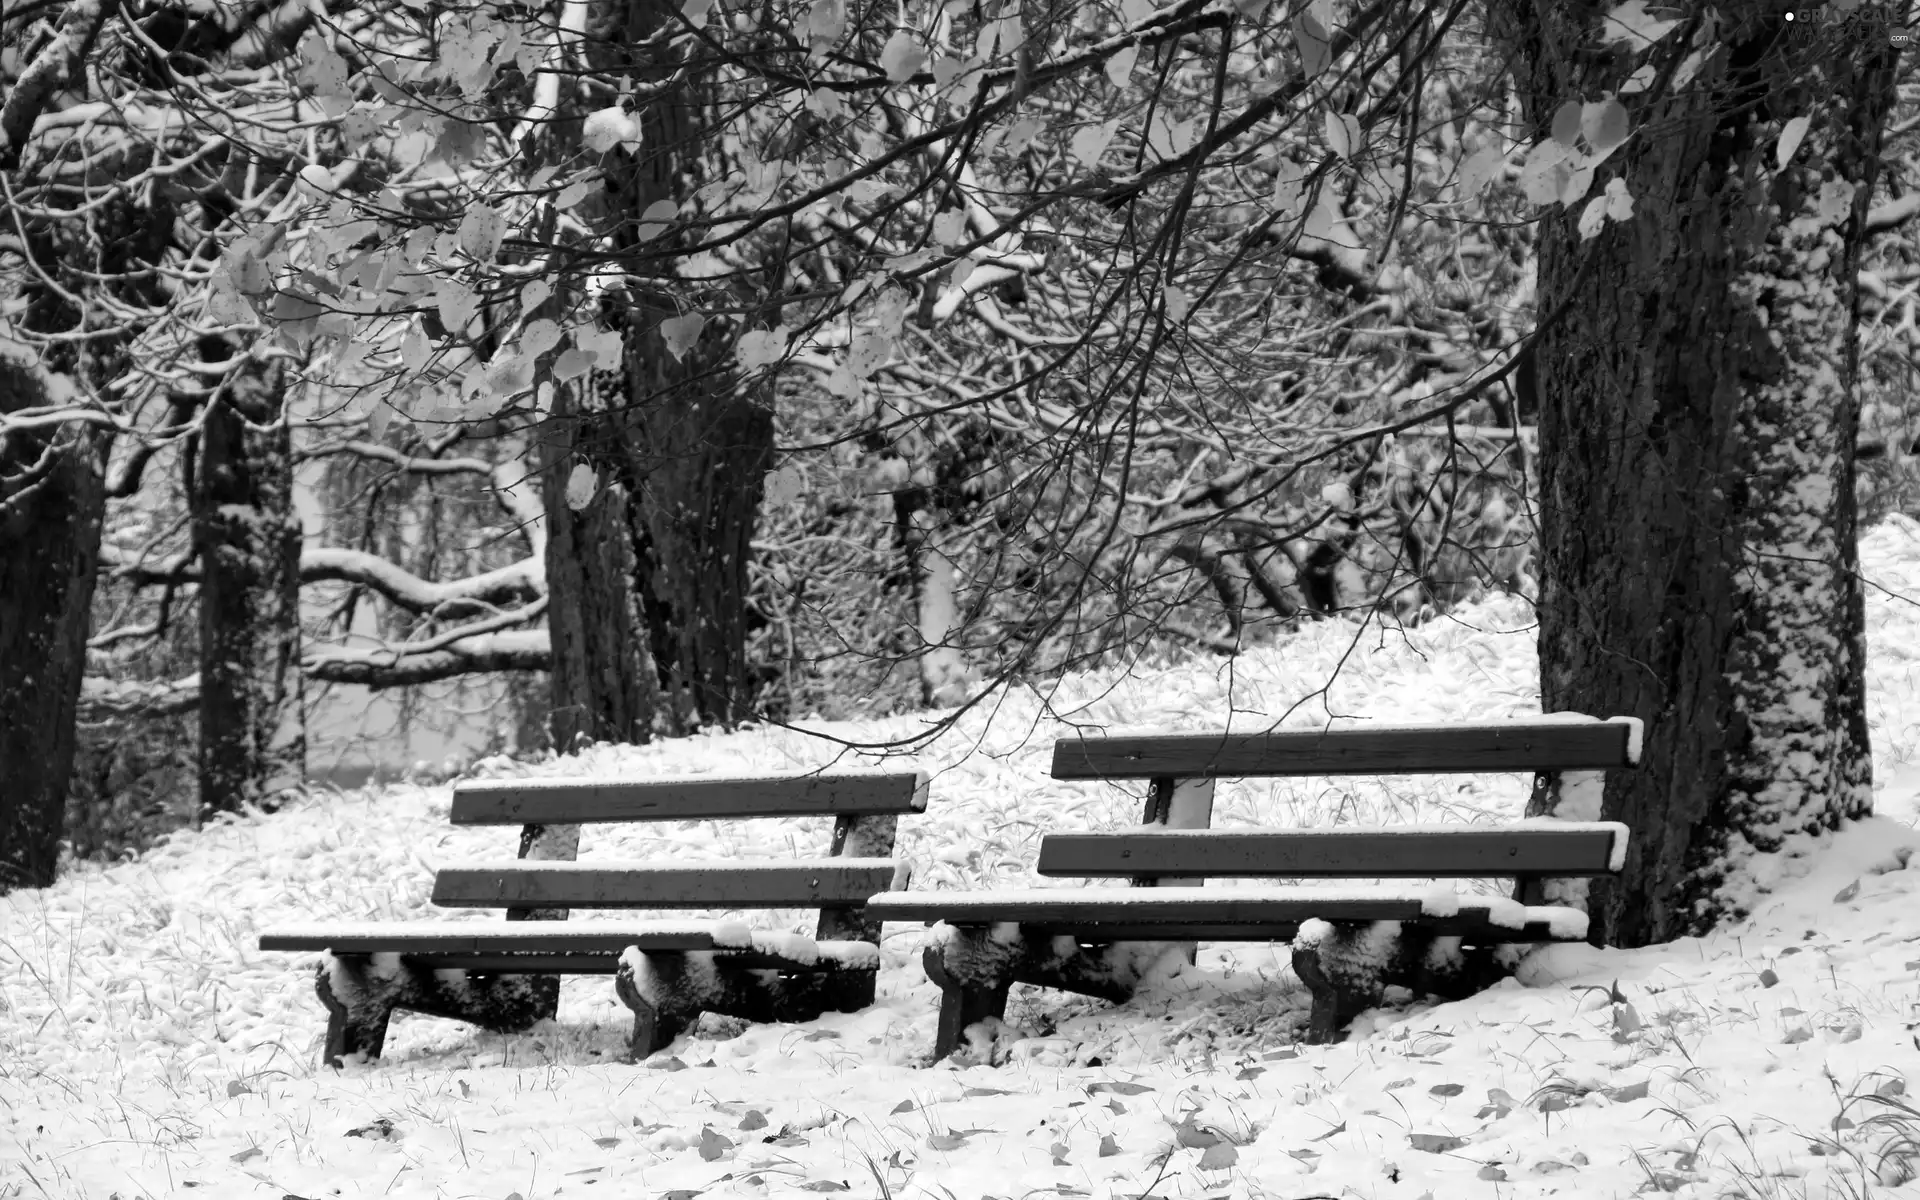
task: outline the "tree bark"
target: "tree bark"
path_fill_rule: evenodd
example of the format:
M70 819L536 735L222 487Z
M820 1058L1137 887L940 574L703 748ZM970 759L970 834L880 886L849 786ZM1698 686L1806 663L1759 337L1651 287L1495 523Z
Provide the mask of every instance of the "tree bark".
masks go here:
M771 386L747 382L732 368L728 320L712 316L694 344L675 356L660 331L661 321L682 316L683 285L672 277L671 238L642 236L642 216L660 200L684 202L720 161L706 88L697 75L639 107L643 139L634 152L611 154L603 211L627 284L605 304L611 324L626 335L625 357L611 393L581 395L575 412L556 421L549 448L572 454L549 461L547 497L554 533L549 545L549 570L575 571L565 584L552 573L556 736L566 731L564 713L594 714L589 722L618 720L629 738L650 724L671 733L687 733L702 724L732 725L748 716L751 690L746 651L750 546L772 448ZM668 0L596 0L588 19L588 44L596 68L617 70L643 84L661 82L677 68L668 48L646 48L650 35L678 12ZM597 627L616 643L638 632L657 675L658 713L642 717L636 707L649 687L618 678L641 663L637 649L623 649L589 671L566 667L575 637L584 650ZM603 493L577 518L561 504L566 476L581 462L596 468ZM594 543L582 558L582 525L561 536L570 519L592 525ZM758 297L730 290L720 294L725 306L752 305ZM624 547L605 544L625 533Z
M54 882L75 744L74 719L84 668L105 501L105 436L95 426L75 422L40 432L0 435L0 895L16 887L46 887ZM48 404L48 391L41 368L0 353L0 414Z
M1540 796L1528 811L1623 820L1634 830L1624 877L1591 888L1592 935L1616 946L1658 943L1743 914L1827 832L1870 811L1870 764L1864 698L1864 619L1855 540L1856 270L1885 115L1894 96L1888 41L1783 22L1779 8L1741 2L1694 38L1706 55L1694 79L1624 97L1635 134L1596 174L1589 196L1620 176L1634 199L1632 217L1584 241L1575 227L1582 203L1545 212L1539 238L1539 345L1541 529L1540 661L1543 709L1643 717L1647 732L1641 769L1611 774L1600 813L1569 813L1556 795ZM1501 0L1494 7L1529 121L1542 138L1561 104L1615 92L1636 66L1622 49L1599 54L1598 9ZM1788 120L1810 117L1804 140L1783 169L1775 156ZM1685 26L1651 53L1656 67L1687 54Z
M551 690L549 733L557 753L573 753L581 740L642 744L651 740L659 707L657 673L639 600L630 520L631 498L627 485L614 478L598 484L594 496L576 511L568 502L569 477L581 465L601 473L613 467L592 450L591 430L600 414L582 413L572 399L573 388L561 388L543 440L542 477L548 528L546 559Z
M192 533L200 563L199 782L201 816L238 811L248 805L269 809L305 779L305 750L299 597L302 530L293 509L290 431L284 419L285 374L279 365L250 362L237 366L212 401L199 436L199 456L191 499Z

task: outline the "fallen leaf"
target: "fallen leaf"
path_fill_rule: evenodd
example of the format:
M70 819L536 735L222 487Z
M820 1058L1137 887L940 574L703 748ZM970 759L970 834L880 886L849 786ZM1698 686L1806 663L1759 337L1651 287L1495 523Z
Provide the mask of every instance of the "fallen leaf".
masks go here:
M1626 1103L1646 1098L1648 1094L1650 1081L1644 1081L1605 1091L1608 1099L1616 1103Z
M1201 1149L1209 1148L1226 1140L1220 1134L1210 1129L1200 1128L1190 1117L1174 1128L1176 1144L1186 1148Z
M1108 1157L1115 1156L1121 1153L1120 1147L1112 1135L1104 1135L1099 1143L1098 1157Z
M1203 1170L1223 1170L1236 1165L1238 1156L1236 1148L1229 1142L1222 1140L1206 1148L1197 1165Z
M806 1034L801 1040L806 1041L837 1040L840 1036L837 1032L829 1030L818 1030Z
M236 1079L228 1082L226 1090L229 1099L243 1094L251 1094L254 1090L244 1082Z
M1758 978L1762 988L1771 988L1779 984L1779 976L1770 968L1765 968L1759 974Z
M1347 1127L1345 1122L1343 1121L1321 1134L1309 1139L1312 1141L1320 1141L1325 1140L1345 1131Z
M851 1190L847 1183L828 1180L816 1180L800 1185L800 1190L819 1193L845 1191Z
M1241 1081L1249 1081L1255 1079L1266 1072L1266 1068L1255 1066L1249 1066L1244 1068L1236 1074L1235 1079Z
M731 1140L713 1130L708 1126L703 1126L699 1146L700 1157L706 1161L715 1161L722 1157L726 1151L732 1149L734 1144Z
M984 1087L969 1087L963 1090L963 1097L1003 1095L1013 1094L1008 1090Z
M1487 1163L1477 1173L1477 1177L1482 1180L1495 1181L1506 1181L1508 1177L1503 1168L1498 1163Z
M621 1138L610 1136L593 1139L596 1146L603 1149L610 1149L618 1146L621 1142Z
M647 1064L650 1068L671 1072L687 1070L688 1066L685 1062L677 1057L670 1057L660 1062Z
M1783 1037L1783 1043L1790 1045L1803 1043L1809 1041L1813 1035L1811 1029L1803 1024L1793 1028Z
M1053 1165L1060 1166L1068 1166L1067 1156L1070 1148L1064 1141L1057 1141L1048 1148L1053 1160Z
M759 1129L767 1126L769 1122L762 1112L756 1109L750 1109L743 1117L738 1126L740 1130L746 1131Z
M1429 1089L1429 1094L1441 1097L1451 1097L1461 1095L1465 1090L1463 1085L1450 1083L1437 1085Z
M246 1149L232 1155L230 1160L236 1163L244 1163L256 1157L262 1156L264 1152L256 1146L251 1146Z
M1435 1154L1447 1153L1468 1144L1464 1139L1448 1135L1416 1133L1409 1135L1409 1141L1414 1149Z
M1091 1094L1106 1092L1122 1095L1137 1095L1153 1091L1151 1087L1131 1082L1117 1081L1101 1081L1089 1085L1087 1090Z
M928 1136L927 1143L930 1148L939 1151L949 1151L958 1149L965 1145L967 1139L961 1134L936 1134Z
M1845 903L1851 901L1860 893L1860 880L1856 879L1838 892L1833 899L1834 903Z
M366 1125L347 1131L345 1136L388 1141L397 1140L398 1136L392 1120L382 1117Z
M1384 1090L1390 1091L1414 1084L1415 1080L1411 1078L1406 1078L1390 1082L1386 1084Z

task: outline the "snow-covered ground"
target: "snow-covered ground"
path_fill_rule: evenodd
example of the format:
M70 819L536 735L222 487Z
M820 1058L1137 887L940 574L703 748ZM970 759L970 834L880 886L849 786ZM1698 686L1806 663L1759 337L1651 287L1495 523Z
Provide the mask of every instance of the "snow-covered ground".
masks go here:
M850 1192L858 1197L1418 1197L1570 1195L1853 1197L1920 1193L1919 1096L1920 868L1889 870L1920 812L1920 526L1896 518L1864 539L1878 817L1839 836L1749 921L1702 939L1632 953L1559 946L1533 958L1519 980L1463 1003L1382 1009L1347 1045L1295 1046L1307 1004L1278 947L1218 948L1125 1007L1017 988L1009 1023L972 1064L927 1065L938 996L917 965L918 928L889 927L877 1006L798 1027L712 1020L644 1066L620 1062L627 1017L607 979L568 979L558 1022L505 1038L409 1013L396 1017L384 1061L335 1073L317 1065L324 1015L312 992L310 959L254 950L260 928L292 920L485 917L431 909L426 896L437 864L511 854L512 831L448 827L449 789L406 787L314 799L285 812L181 834L136 863L76 871L52 889L0 898L0 1197L676 1197ZM1051 698L1014 694L917 755L935 773L930 811L901 824L917 887L1026 886L1043 831L1131 826L1138 795L1047 778L1050 741L1074 725L1264 726L1304 699L1288 723L1486 719L1536 712L1535 641L1523 603L1503 598L1406 634L1328 624L1230 664L1209 659L1066 683ZM1518 814L1524 779L1448 777L1223 784L1215 824L1443 821ZM494 761L481 772L730 772L830 762L834 744L791 731L759 730L639 748L612 748L531 769ZM823 849L825 823L761 821L588 829L582 857L757 856ZM912 735L919 720L820 727L859 741ZM771 925L806 932L806 914L774 913Z

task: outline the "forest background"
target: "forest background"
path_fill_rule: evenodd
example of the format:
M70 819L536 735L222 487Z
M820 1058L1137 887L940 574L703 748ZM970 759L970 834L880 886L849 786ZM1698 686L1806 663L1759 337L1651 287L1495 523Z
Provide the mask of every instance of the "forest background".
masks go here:
M1783 4L1569 6L1468 2L950 0L946 3L557 0L542 4L27 0L0 11L0 716L5 870L19 883L50 879L55 830L83 857L118 857L185 821L277 801L335 760L334 730L390 701L396 727L483 730L474 751L531 753L734 726L973 705L1086 665L1235 652L1319 619L1417 624L1493 587L1542 601L1544 703L1649 718L1656 772L1608 791L1664 897L1737 908L1714 847L1744 837L1763 849L1864 811L1855 525L1913 502L1914 105L1898 7L1835 2L1796 22ZM1677 903L1614 917L1647 938L1693 918ZM1673 767L1713 754L1717 765L1688 796L1655 795ZM1767 727L1766 688L1814 711ZM1798 721L1831 734L1804 768ZM1782 763L1809 785L1782 800Z

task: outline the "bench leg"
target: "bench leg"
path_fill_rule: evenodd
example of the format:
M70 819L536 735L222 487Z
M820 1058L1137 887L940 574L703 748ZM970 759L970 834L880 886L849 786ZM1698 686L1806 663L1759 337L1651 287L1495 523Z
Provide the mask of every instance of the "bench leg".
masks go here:
M1011 978L970 981L948 970L941 946L928 946L922 951L923 965L928 976L942 991L934 1052L936 1061L944 1060L961 1046L966 1028L990 1018L1003 1019L1010 991Z
M732 966L725 952L700 951L644 953L631 949L623 955L615 979L616 993L635 1015L628 1048L636 1062L668 1046L706 1011L763 1023L794 1023L812 1020L829 1011L856 1012L874 1003L877 971L871 967L838 967L825 961L808 970Z
M946 1057L959 1047L967 1027L989 1017L1003 1018L1010 984L1018 982L1088 995L1120 1003L1131 998L1142 979L1169 954L1184 953L1185 942L1125 942L1082 947L1073 937L1029 937L1016 925L1004 924L993 928L937 926L923 951L923 964L930 979L942 988L943 998L935 1050L936 1061Z
M330 1015L323 1057L326 1065L339 1067L352 1055L370 1061L380 1056L392 1012L409 1010L469 1023L497 1033L520 1033L556 1011L559 982L558 977L472 973L416 967L391 955L326 957L316 971L316 992Z
M1294 971L1313 996L1306 1041L1310 1044L1329 1044L1343 1040L1345 1029L1362 1011L1379 1003L1384 995L1384 986L1377 977L1338 969L1328 970L1329 965L1340 960L1324 956L1320 944L1295 945L1291 954Z
M1379 1005L1389 984L1404 986L1417 993L1457 1000L1474 995L1510 973L1491 946L1463 947L1459 936L1438 936L1417 926L1402 926L1397 922L1331 923L1316 936L1302 936L1293 944L1292 961L1296 974L1312 993L1313 1003L1306 1040L1314 1045L1341 1041L1346 1026L1365 1009Z

